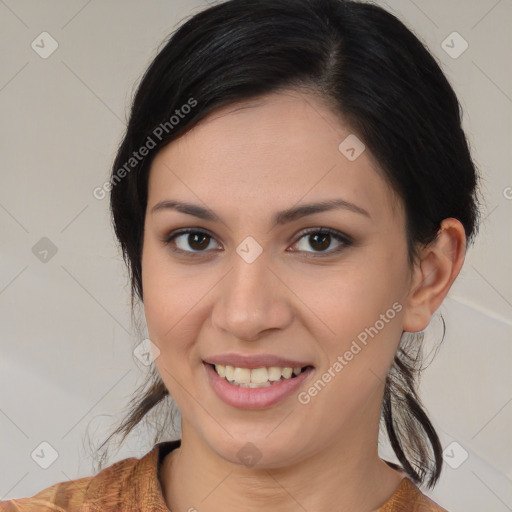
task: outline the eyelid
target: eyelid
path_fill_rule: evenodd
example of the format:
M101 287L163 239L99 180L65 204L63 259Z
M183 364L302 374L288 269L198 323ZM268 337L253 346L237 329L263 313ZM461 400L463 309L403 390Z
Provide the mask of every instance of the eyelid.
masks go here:
M318 226L304 229L293 236L297 240L292 244L295 245L303 238L310 234L317 233L328 234L341 244L338 248L326 251L309 251L293 250L290 252L295 252L299 254L306 255L305 257L329 257L337 254L354 244L353 239L349 236L342 232L332 228ZM204 234L212 240L216 241L216 237L206 229L200 228L189 227L175 230L164 237L162 241L166 246L171 244L174 239L182 235L193 233L197 233ZM199 257L210 254L213 250L193 251L189 251L171 247L172 251L177 253L184 254L191 257Z
M207 236L212 240L216 240L215 236L208 231L202 228L192 228L184 228L175 230L170 233L163 238L162 241L166 246L170 246L172 241L179 236L188 234L193 233L198 233L203 234ZM191 257L205 255L211 252L211 250L205 251L186 251L177 248L171 247L171 250L177 253L186 254Z
M341 246L337 248L322 252L310 251L295 251L299 253L304 253L308 255L307 257L326 257L334 255L353 245L353 239L349 236L340 231L331 228L323 227L312 227L299 232L296 236L298 240L293 245L297 244L302 238L310 234L316 233L327 234L331 236L341 244Z

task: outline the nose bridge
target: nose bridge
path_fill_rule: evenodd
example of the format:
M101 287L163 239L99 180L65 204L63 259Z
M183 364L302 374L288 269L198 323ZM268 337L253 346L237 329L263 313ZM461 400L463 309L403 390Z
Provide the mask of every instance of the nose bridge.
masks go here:
M223 282L213 309L212 318L217 328L228 331L236 338L248 340L257 338L261 332L272 328L283 327L289 319L285 299L282 295L283 290L280 291L279 280L274 276L265 253L261 252L254 258L254 248L249 240L248 244L241 243L237 249L237 253L233 255L233 266Z

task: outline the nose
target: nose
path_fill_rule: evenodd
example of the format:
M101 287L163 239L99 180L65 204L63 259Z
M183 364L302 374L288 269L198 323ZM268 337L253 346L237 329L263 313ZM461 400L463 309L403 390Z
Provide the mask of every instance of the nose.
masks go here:
M255 261L248 263L236 253L233 258L233 266L217 288L217 294L212 312L212 323L218 329L228 333L234 338L246 341L257 341L269 331L279 329L285 329L292 321L292 308L289 301L292 294L269 264L263 253Z

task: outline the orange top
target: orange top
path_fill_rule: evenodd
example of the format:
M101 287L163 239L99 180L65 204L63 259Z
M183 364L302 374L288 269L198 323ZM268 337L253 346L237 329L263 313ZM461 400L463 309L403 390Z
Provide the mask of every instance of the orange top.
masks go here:
M155 445L152 450L140 459L134 457L121 460L105 468L96 475L58 483L41 491L32 497L8 500L0 502L0 512L141 512L169 512L164 499L159 479L159 470L164 457L172 450L180 446L180 440L162 442ZM404 478L391 498L375 512L447 512L423 494L410 479Z

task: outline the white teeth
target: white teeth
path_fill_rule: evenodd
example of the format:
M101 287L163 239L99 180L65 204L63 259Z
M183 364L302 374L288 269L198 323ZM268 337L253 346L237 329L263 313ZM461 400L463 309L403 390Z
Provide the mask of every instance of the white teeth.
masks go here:
M251 383L256 383L258 384L263 383L268 381L268 372L266 368L258 368L256 369L252 369L250 373L250 379Z
M224 378L233 384L243 387L257 388L270 386L274 382L288 379L301 373L302 367L277 367L273 366L268 368L263 367L252 369L216 364L215 369L220 377Z
M279 367L270 367L268 370L268 377L270 381L276 381L280 380L281 376L281 368Z
M226 375L226 367L223 365L216 365L215 367L217 372L219 375L220 376L224 378Z
M249 384L251 381L251 370L246 368L241 368L237 367L235 369L234 367L233 381L234 379L237 383L244 384Z
M267 381L263 383L254 383L252 381L249 385L250 388L256 388L267 387L271 386L271 383Z
M227 365L225 368L225 375L224 377L228 380L233 380L234 368L231 366Z
M282 369L282 376L286 379L290 378L292 376L293 370L291 367L286 367Z

